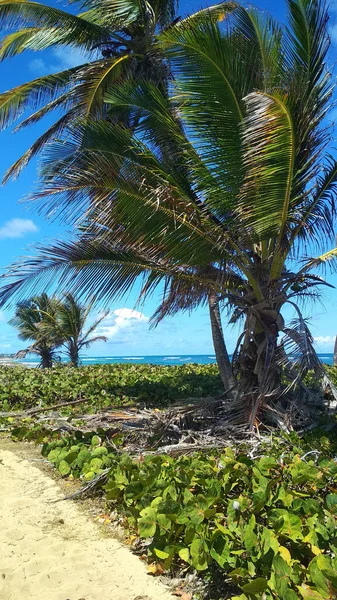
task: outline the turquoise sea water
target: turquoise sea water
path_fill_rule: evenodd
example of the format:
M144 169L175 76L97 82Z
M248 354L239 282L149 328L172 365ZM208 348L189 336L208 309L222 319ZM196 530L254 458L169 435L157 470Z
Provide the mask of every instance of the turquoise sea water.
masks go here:
M128 355L126 356L99 356L85 357L81 360L83 365L102 364L143 364L166 365L179 365L191 363L204 364L214 364L216 361L215 356L211 354L205 355L169 355L137 356ZM324 354L319 354L321 361L331 365L333 362L333 354L328 353ZM33 366L39 363L37 358L33 357L31 358L27 358L19 362Z

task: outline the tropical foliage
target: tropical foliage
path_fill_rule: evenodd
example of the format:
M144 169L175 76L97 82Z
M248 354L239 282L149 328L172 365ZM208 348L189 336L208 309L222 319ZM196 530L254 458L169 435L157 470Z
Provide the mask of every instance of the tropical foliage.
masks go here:
M40 357L40 366L43 368L51 368L57 357L56 349L61 345L63 340L59 332L55 329L54 325L57 314L59 303L55 298L49 298L45 293L40 296L36 296L27 301L21 303L17 306L14 317L10 320L10 324L18 329L19 338L23 340L29 340L33 342L25 349L21 350L16 354L16 358L23 358L28 354L34 354Z
M105 312L84 331L86 322L92 309L92 302L86 306L82 304L70 293L66 294L62 300L55 297L49 297L44 293L40 296L36 296L25 302L19 303L16 309L14 317L10 320L10 324L17 328L21 339L34 341L30 346L16 354L16 358L23 358L30 354L37 354L40 358L40 365L43 369L52 367L56 359L60 359L60 355L56 351L63 351L72 366L78 367L80 359L80 352L98 341L107 341L106 337L101 335L90 337L109 312Z
M329 136L324 119L330 105L332 89L326 63L329 44L326 4L313 0L288 0L288 24L284 28L262 12L233 3L221 3L222 24L206 13L165 30L158 37L157 48L169 62L174 81L166 93L142 78L124 81L106 91L104 100L113 107L124 108L137 120L131 129L104 120L68 126L66 139L50 147L41 171L41 188L35 196L42 212L57 212L70 221L84 215L78 238L41 248L37 257L16 265L6 274L13 279L2 291L2 303L17 295L27 295L33 284L43 287L60 277L63 286L84 296L95 293L97 300L107 301L130 290L143 276L142 296L164 283L164 302L169 299L169 311L174 312L184 297L188 308L214 294L229 308L231 323L242 322L242 331L232 360L239 399L236 409L253 427L263 415L274 422L282 421L282 405L291 386L299 382L309 367L321 370L308 326L298 304L316 298L324 282L317 274L317 268L335 259L334 237L337 164L326 152ZM287 325L282 314L286 305L293 307L297 318ZM316 248L324 254L309 259ZM292 353L294 364L287 357Z
M79 365L81 351L88 348L94 343L98 341L107 341L106 337L102 335L98 335L90 337L108 314L108 312L103 312L89 327L85 332L86 323L92 309L92 302L86 306L80 303L72 294L68 293L64 297L60 302L57 313L56 326L60 330L60 335L64 341L63 344L66 356L69 360L72 366L78 367Z
M6 174L5 179L16 175L51 140L61 135L67 125L79 118L103 118L127 120L128 116L126 110L111 111L103 99L108 86L118 87L121 81L137 75L160 84L167 79L167 70L158 52L150 51L156 30L170 23L174 19L175 3L171 0L154 0L150 2L139 2L135 0L119 0L113 3L102 0L83 1L76 4L81 11L77 14L28 0L0 0L0 23L2 31L10 31L2 39L0 47L0 60L8 59L25 51L41 51L56 47L71 52L74 48L83 55L83 64L27 82L0 95L0 126L4 127L14 122L26 111L30 113L15 129L21 129L35 123L52 111L59 110L62 115L49 129L42 134Z
M193 396L213 396L219 394L222 388L216 365L194 365L166 366L123 364L81 366L76 370L67 365L57 366L52 369L44 370L28 369L20 366L0 367L0 410L24 410L42 405L46 406L76 400L80 398L88 400L87 404L79 405L79 411L95 411L101 408L122 406L137 403L141 406L168 406L172 401Z
M302 440L295 436L276 439L273 445L261 445L256 458L243 446L210 455L199 453L173 458L166 455L131 457L116 450L117 436L111 444L106 432L89 432L84 434L79 431L74 435L63 437L54 433L52 441L46 441L41 452L58 470L61 475L88 480L106 472L105 496L108 505L129 530L129 541L148 556L150 572L161 573L177 566L204 572L214 579L218 598L230 598L234 600L273 599L284 600L309 599L335 599L337 592L336 532L337 520L337 496L335 487L337 464L333 458L337 448L336 436L317 432ZM21 430L13 430L13 436L21 435Z

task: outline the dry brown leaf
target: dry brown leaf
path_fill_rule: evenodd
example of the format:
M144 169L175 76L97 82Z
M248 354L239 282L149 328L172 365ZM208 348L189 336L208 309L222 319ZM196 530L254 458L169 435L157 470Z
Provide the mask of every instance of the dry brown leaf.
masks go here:
M178 596L179 596L180 600L192 600L192 594L187 592L180 588L176 588L176 589L173 593L173 595Z
M148 565L147 570L150 573L155 576L157 576L162 575L165 571L165 569L162 563L152 563Z

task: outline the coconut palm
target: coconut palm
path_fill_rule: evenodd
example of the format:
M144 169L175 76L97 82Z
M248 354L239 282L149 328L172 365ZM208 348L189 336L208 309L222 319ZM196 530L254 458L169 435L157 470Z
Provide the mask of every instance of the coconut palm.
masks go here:
M162 33L158 43L176 77L170 100L151 84L131 81L107 92L106 101L143 116L134 132L102 121L68 128L68 141L53 147L41 173L40 207L47 211L59 208L66 215L90 215L94 204L104 217L104 226L98 237L90 223L79 239L40 249L39 256L14 266L7 275L13 280L1 290L3 304L16 294L27 294L33 284L47 285L59 277L63 285L86 296L95 292L97 298L105 301L128 290L143 276L146 292L173 279L226 302L232 321L243 323L233 362L241 397L236 409L243 411L252 428L263 413L278 421L280 409L276 399L285 396L294 379L294 367L286 356L295 353L296 381L311 367L321 369L307 324L299 308L300 301L316 297L323 282L316 270L336 258L337 248L327 249L333 243L337 164L325 151L329 138L324 122L331 96L330 75L324 66L329 45L326 5L316 0L288 0L288 27L280 28L272 19L252 9L235 6L222 26L205 16L196 23L187 22ZM286 325L282 312L287 304L295 308L296 320ZM87 214L87 197L93 201ZM316 248L321 256L310 258Z
M40 368L51 368L58 357L56 350L59 348L63 340L58 331L51 327L57 314L59 307L58 299L49 297L44 293L39 296L35 296L24 302L19 303L16 308L14 317L8 322L18 330L19 339L33 341L28 347L16 353L16 358L24 358L28 354L36 354L40 359Z
M83 0L77 4L83 10L77 14L28 0L0 0L0 25L3 31L10 30L9 34L3 37L0 44L0 61L8 59L25 51L43 51L54 47L79 50L83 55L83 64L55 73L47 74L0 94L0 129L14 123L27 110L30 114L16 126L16 131L35 123L52 111L59 110L62 114L7 171L4 181L19 174L22 168L52 140L61 137L66 126L78 118L87 119L105 118L133 125L125 108L108 106L104 101L104 94L109 86L118 87L121 82L130 77L138 77L155 82L162 90L166 87L169 74L167 64L158 48L154 48L153 42L159 30L180 20L175 18L176 0ZM218 19L219 7L211 7L206 11ZM197 21L204 11L194 14Z
M166 87L169 70L161 52L152 44L160 28L174 26L179 19L174 20L176 3L171 0L136 3L129 0L114 2L97 0L83 3L84 12L75 15L47 6L30 2L0 1L0 23L11 30L10 34L1 41L0 60L13 56L26 50L43 50L56 46L72 46L83 50L89 62L57 74L47 75L8 91L0 96L0 126L4 127L18 118L25 109L38 108L17 126L16 131L36 122L49 112L58 108L62 110L62 115L27 151L7 172L5 180L18 174L22 168L54 138L59 138L67 125L78 118L105 118L120 121L134 128L140 118L134 111L131 119L128 107L104 102L104 93L109 86L117 87L127 77L138 77L152 81L164 91ZM215 350L225 387L229 388L230 371L228 359L225 367L226 349L222 331L217 325L219 318L214 320L213 304L208 304L213 325L212 330L216 336ZM207 12L209 18L220 19L234 8L234 3L228 2L198 12L188 19L197 22ZM13 33L12 28L19 29Z
M72 294L68 293L64 297L59 304L56 316L56 329L59 329L60 335L64 340L63 346L66 354L72 366L78 367L80 359L80 355L84 348L88 348L94 343L98 341L107 341L106 337L102 335L98 335L91 337L102 321L106 318L108 311L103 312L85 331L86 323L92 309L92 303L85 305L80 303Z
M54 109L61 109L63 115L53 123L9 170L4 179L16 174L52 139L61 135L67 123L78 118L107 118L107 106L102 99L108 86L117 85L124 78L136 74L155 80L158 84L167 77L167 70L158 53L150 52L156 30L169 24L175 17L175 0L156 0L152 2L131 0L94 0L79 2L81 12L76 15L51 6L24 0L0 0L0 23L3 32L7 29L11 32L2 39L0 47L0 60L8 59L27 50L40 51L55 47L76 49L83 53L83 64L27 82L0 95L0 126L4 127L13 122L27 109L32 113L17 126L17 130L36 122ZM126 119L125 111L114 111L112 118Z

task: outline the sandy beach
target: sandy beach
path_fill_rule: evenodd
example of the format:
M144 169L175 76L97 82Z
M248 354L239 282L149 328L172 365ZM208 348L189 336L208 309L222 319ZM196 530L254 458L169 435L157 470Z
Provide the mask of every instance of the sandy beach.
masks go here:
M174 600L172 596L160 582L147 574L145 565L118 541L110 537L104 537L96 524L79 509L75 502L52 502L64 496L59 485L30 461L15 454L4 445L0 450L0 600Z

